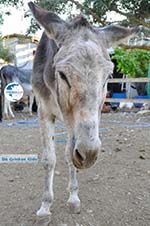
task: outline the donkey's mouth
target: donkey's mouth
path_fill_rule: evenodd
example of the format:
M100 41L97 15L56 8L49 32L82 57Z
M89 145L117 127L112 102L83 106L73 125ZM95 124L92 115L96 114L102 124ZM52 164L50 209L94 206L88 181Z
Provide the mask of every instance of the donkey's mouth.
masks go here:
M86 169L91 167L96 161L98 153L97 148L95 151L91 150L86 151L85 148L83 151L82 147L85 145L81 146L83 145L78 145L77 139L73 135L71 142L71 150L70 148L71 158L73 163L76 168L81 169Z
M79 169L83 169L84 168L82 163L78 161L73 158L72 157L72 161L75 167Z
M91 167L94 163L89 163L91 164L87 163L89 164L86 163L83 163L83 164L79 162L74 159L72 159L72 161L74 165L77 169L87 169Z
M72 156L72 161L74 165L77 169L87 169L91 167L93 164L94 166L95 161L96 163L97 157L92 161L87 161L89 160L85 161L80 161L77 159L73 157Z
M76 161L78 160L74 158L74 153L73 155L75 146L76 143L76 140L75 135L72 136L71 145L71 151L70 149L71 153L71 158L73 163L76 168L81 169L82 169L82 163L78 161Z

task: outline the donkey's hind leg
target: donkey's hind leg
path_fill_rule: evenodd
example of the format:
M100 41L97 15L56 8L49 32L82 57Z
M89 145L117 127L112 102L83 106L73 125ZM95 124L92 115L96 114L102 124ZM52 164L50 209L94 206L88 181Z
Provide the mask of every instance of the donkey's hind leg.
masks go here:
M50 208L53 202L54 197L53 190L53 182L54 172L56 161L56 157L54 143L54 121L49 117L47 112L40 106L39 113L40 119L40 123L41 133L43 140L43 145L44 147L42 159L43 166L45 170L45 183L44 190L41 207L40 208L37 212L37 216L41 216L39 217L50 215Z
M8 101L6 97L4 97L4 117L5 119L14 118L15 117L11 108L11 105L9 99Z
M11 103L9 101L8 106L9 113L11 117L11 118L15 118L15 116L13 112L11 107Z

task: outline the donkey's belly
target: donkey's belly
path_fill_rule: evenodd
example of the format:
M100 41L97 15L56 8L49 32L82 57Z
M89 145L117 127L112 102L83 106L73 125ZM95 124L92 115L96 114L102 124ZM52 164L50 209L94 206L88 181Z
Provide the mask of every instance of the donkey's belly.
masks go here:
M22 83L22 86L24 91L24 95L30 95L30 94L32 91L32 85L28 83Z

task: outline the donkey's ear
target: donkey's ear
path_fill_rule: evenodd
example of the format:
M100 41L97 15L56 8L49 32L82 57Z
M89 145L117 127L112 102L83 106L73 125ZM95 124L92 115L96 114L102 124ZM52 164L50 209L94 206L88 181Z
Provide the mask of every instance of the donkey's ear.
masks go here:
M58 16L54 13L50 12L39 7L32 2L29 2L28 4L31 11L36 20L45 30L48 35L49 36L53 39L54 39L59 42L61 38L61 35L63 35L65 27L66 27L65 21L64 21Z
M119 44L123 42L129 37L131 37L135 35L140 29L139 27L131 28L127 28L115 25L111 25L100 29L97 29L98 33L100 37L106 45L107 48L111 47L115 44Z

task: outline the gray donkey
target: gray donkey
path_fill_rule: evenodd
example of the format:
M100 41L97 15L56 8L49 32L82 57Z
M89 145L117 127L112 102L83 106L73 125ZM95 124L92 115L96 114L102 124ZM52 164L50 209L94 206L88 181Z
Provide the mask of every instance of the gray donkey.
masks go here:
M68 203L73 213L80 213L80 200L78 196L78 184L76 176L76 170L88 168L94 164L97 158L101 148L101 142L99 138L99 129L100 113L106 94L107 80L113 69L113 64L110 59L107 49L117 42L137 32L137 28L133 29L116 26L110 26L100 29L94 27L81 15L68 22L62 20L59 16L38 7L30 1L29 6L37 22L44 27L45 31L42 36L36 52L33 69L32 83L35 94L39 102L39 113L41 132L43 139L43 144L44 148L43 155L43 165L46 171L44 192L41 207L37 212L37 216L45 216L50 214L50 208L54 199L53 190L53 179L56 160L54 138L55 133L54 128L56 118L64 121L68 132L68 136L66 148L66 155L69 168L69 186L70 194Z
M13 118L15 117L11 107L11 104L9 100L8 101L4 94L4 90L5 86L12 82L18 82L22 87L24 91L24 96L29 96L30 101L29 110L30 115L32 115L32 107L34 99L34 96L31 84L31 77L32 71L30 70L18 68L18 67L11 65L8 64L8 65L3 66L0 71L1 86L2 92L2 100L1 100L3 103L3 114L4 118L8 119L9 117Z

